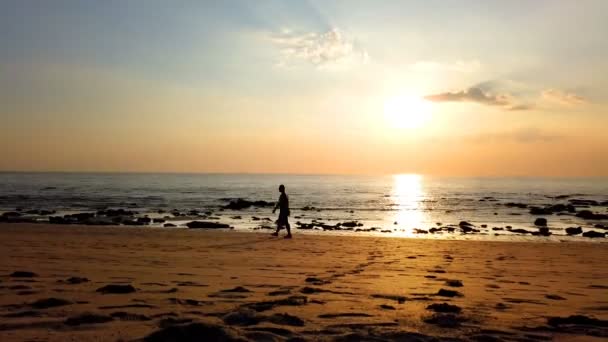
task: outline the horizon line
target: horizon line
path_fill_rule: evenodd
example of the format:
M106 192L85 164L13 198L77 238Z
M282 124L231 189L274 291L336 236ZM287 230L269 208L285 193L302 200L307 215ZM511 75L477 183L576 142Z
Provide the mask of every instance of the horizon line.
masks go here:
M53 170L48 171L38 170L0 170L0 174L98 174L121 175L194 175L259 175L304 176L338 176L383 177L402 175L416 175L424 177L439 178L535 178L558 179L579 179L608 178L608 175L582 176L569 176L521 175L437 175L412 172L382 173L300 173L278 172L217 172L195 171L186 172L178 171L91 171Z

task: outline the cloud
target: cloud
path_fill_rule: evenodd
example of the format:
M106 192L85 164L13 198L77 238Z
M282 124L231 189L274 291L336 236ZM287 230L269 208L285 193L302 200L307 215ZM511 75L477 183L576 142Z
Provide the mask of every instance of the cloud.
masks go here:
M534 143L544 143L553 142L565 139L567 137L560 135L546 132L536 127L530 127L526 128L522 128L509 131L485 133L481 134L467 136L463 137L465 141L473 143L486 143L509 142L525 144Z
M544 110L555 109L556 106L573 106L588 103L587 99L579 95L562 91L555 89L549 89L541 90L532 86L509 80L490 80L475 85L465 90L433 94L425 96L425 99L435 102L470 102L490 106L498 107L510 111Z
M308 32L310 33L297 33L287 30L271 36L271 40L280 51L280 55L278 63L279 66L290 66L302 63L310 64L320 68L334 68L349 67L354 65L367 63L369 57L367 52L343 33L340 29L334 28L326 32L322 33Z
M577 95L578 94L564 92L556 89L548 89L541 92L541 99L556 103L564 105L579 105L583 104L587 102L587 100L581 96Z
M509 94L498 94L494 95L484 91L477 87L471 87L469 89L457 92L447 92L429 95L425 96L425 99L435 102L471 102L484 105L501 107L510 110L526 110L532 107L529 105L515 103L515 99Z
M477 60L470 61L457 61L454 63L442 63L434 61L419 61L410 65L410 69L415 71L428 72L461 72L465 73L477 71L481 68L481 63Z

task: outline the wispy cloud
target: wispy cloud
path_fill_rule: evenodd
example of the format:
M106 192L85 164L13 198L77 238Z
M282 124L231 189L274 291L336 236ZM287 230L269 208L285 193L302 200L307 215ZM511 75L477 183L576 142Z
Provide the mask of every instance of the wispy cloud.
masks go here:
M430 101L437 102L469 102L483 105L499 107L511 111L525 111L533 109L555 109L556 106L572 106L584 104L588 102L584 97L576 94L555 89L548 89L542 90L512 81L490 80L476 85L464 90L451 92L446 92L428 95L425 98Z
M532 108L528 105L515 103L514 97L508 94L492 94L488 92L484 92L483 90L477 87L472 87L465 90L454 92L447 92L429 95L425 96L425 99L435 102L471 102L491 106L496 106L511 110L526 110Z
M348 67L366 63L369 58L368 53L352 39L339 29L335 28L323 33L307 32L309 33L298 33L287 30L271 36L271 40L279 50L280 54L278 66L291 66L303 63L310 64L320 68L335 68Z
M573 93L570 93L555 89L548 89L541 92L541 99L556 103L564 105L579 105L583 104L587 102L587 100L581 96Z

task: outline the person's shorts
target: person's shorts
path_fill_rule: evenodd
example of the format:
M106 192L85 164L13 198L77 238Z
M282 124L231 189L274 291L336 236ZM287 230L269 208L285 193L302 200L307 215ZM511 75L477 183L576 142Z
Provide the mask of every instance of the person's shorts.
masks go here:
M277 223L280 226L284 226L288 224L288 216L287 214L283 214L281 213L278 218Z

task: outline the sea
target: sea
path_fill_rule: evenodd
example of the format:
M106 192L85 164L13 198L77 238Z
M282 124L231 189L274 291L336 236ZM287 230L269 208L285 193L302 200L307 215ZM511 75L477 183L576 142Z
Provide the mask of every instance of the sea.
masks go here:
M251 207L236 210L225 208L229 201L239 199L274 202L279 198L279 184L284 184L289 198L291 210L290 223L295 234L391 236L417 238L504 240L560 242L576 240L602 243L606 238L591 239L580 235L568 236L565 229L571 227L581 227L583 231L608 232L608 220L582 218L575 215L584 209L599 214L608 214L608 178L443 178L412 174L374 176L346 175L217 174L90 173L26 173L4 172L0 174L0 214L15 211L38 222L48 222L48 216L59 216L110 209L123 209L137 212L137 217L158 218L157 222L145 226L155 229L173 229L186 228L186 224L194 220L212 221L228 224L233 230L270 233L276 218L271 206ZM575 203L575 212L559 212L542 215L530 214L530 208ZM546 218L550 236L534 234L541 228L534 223L537 218ZM356 225L348 229L331 229L335 224L355 221ZM50 215L26 214L41 209L55 212ZM474 229L465 233L460 228L465 220ZM318 224L310 229L300 228L312 223ZM165 228L165 223L171 223L177 227ZM591 201L582 204L576 200Z

